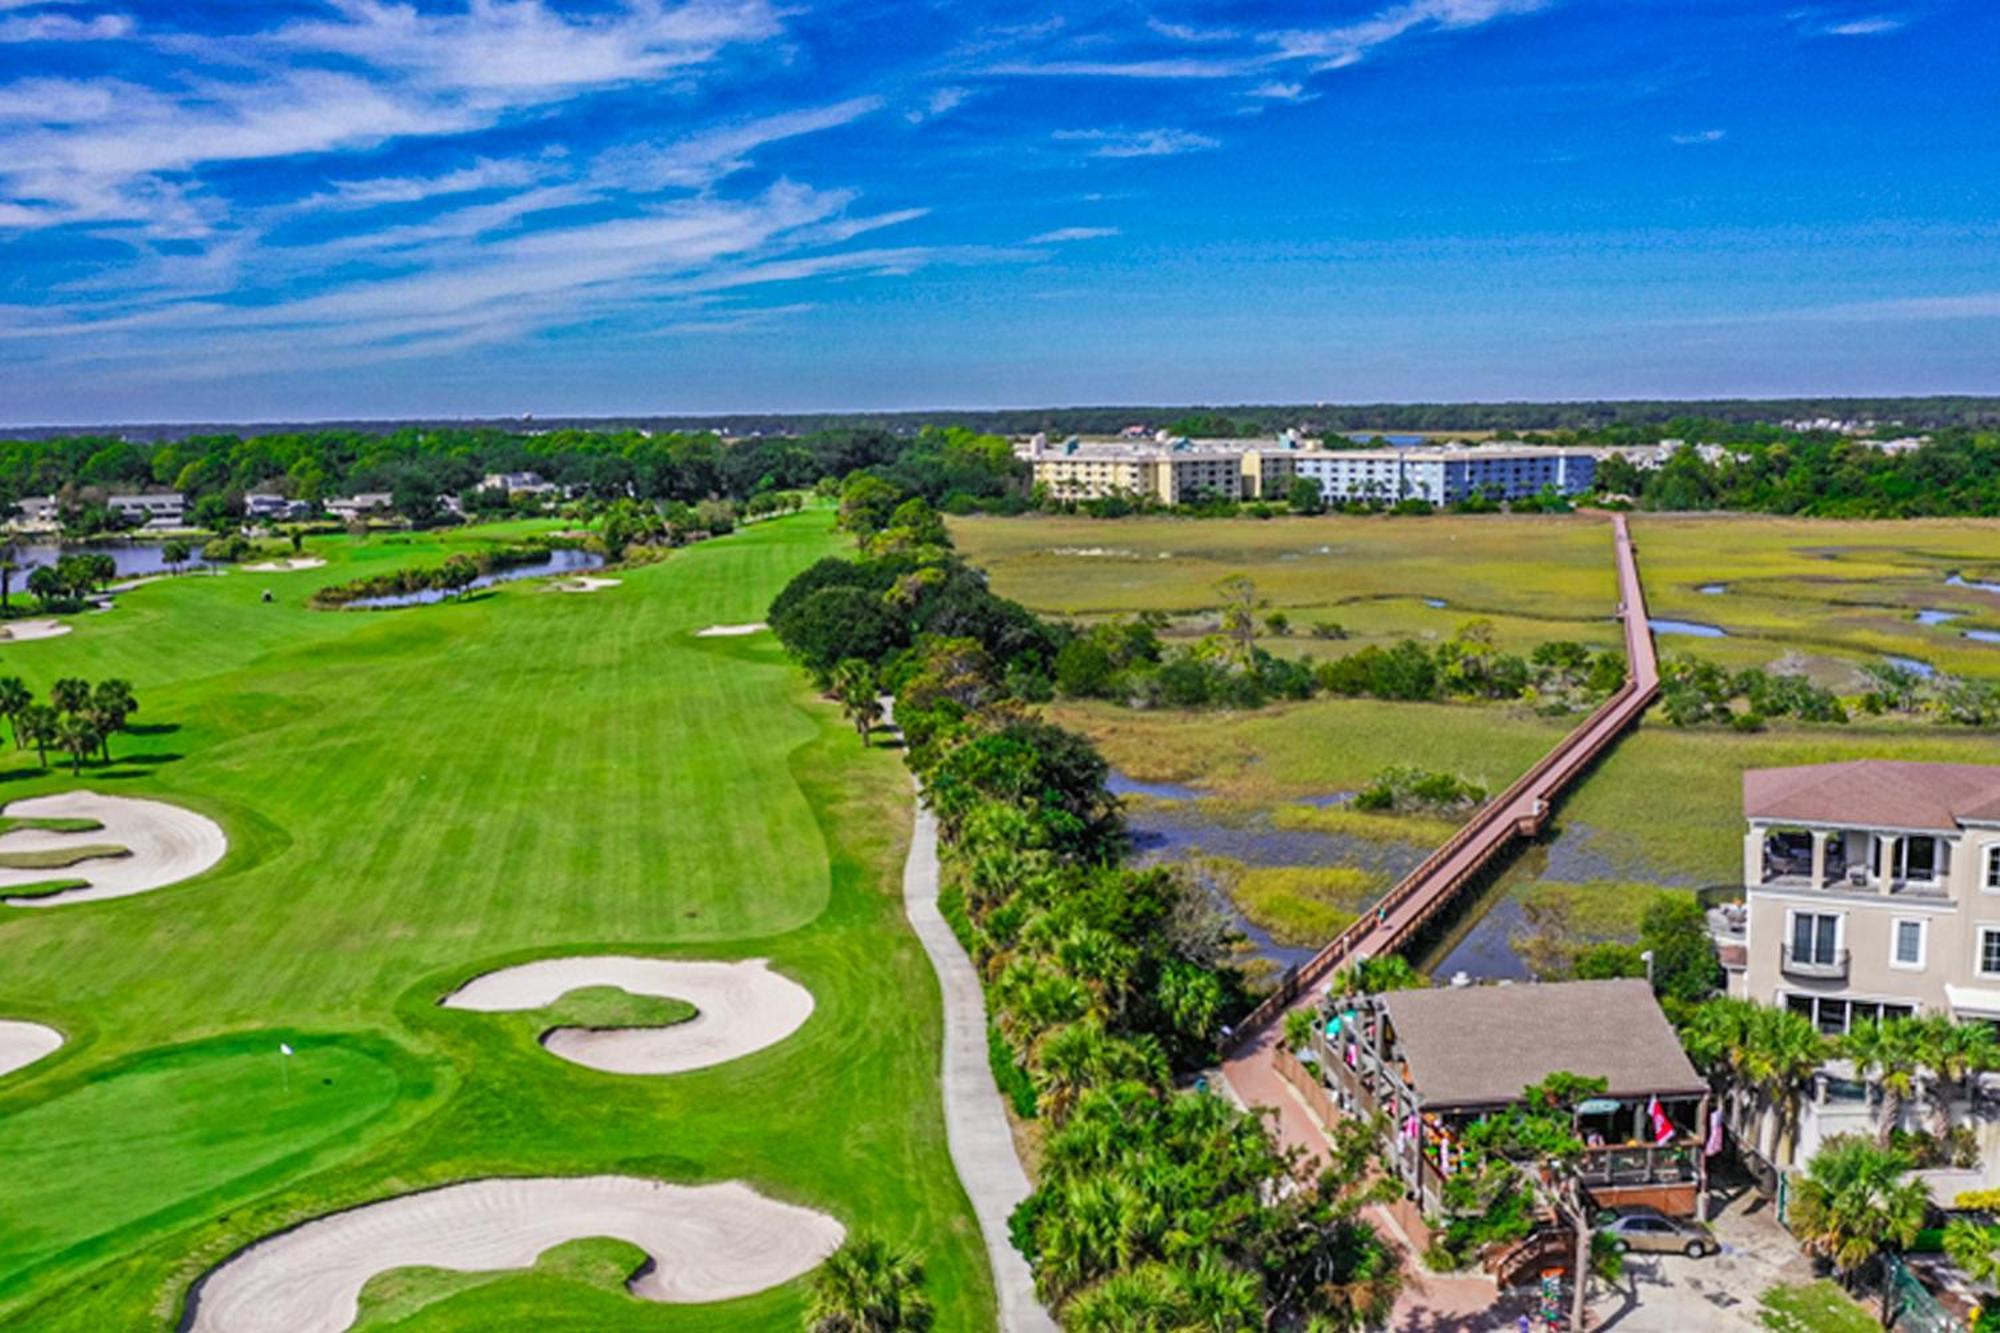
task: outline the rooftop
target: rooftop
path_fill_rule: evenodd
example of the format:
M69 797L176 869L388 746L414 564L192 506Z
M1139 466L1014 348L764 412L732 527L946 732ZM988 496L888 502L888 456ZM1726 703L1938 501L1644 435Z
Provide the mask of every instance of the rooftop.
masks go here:
M2000 822L2000 766L1873 760L1856 760L1808 766L1747 770L1743 776L1743 803L1747 819L1825 824L1861 824L1890 828L1952 830L1967 822Z
M1708 1088L1690 1063L1646 981L1640 978L1472 987L1450 987L1390 992L1381 997L1409 1066L1412 1084L1426 1109L1491 1107L1517 1101L1523 1089L1559 1071L1606 1079L1608 1097L1699 1096Z

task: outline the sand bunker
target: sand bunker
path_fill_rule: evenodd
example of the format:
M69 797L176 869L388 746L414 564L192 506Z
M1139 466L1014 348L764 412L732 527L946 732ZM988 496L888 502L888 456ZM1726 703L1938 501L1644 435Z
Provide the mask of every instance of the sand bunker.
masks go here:
M764 621L739 624L722 624L710 626L697 631L696 637L735 637L753 634L769 628Z
M125 848L130 854L113 859L88 860L60 869L0 868L0 891L54 881L85 880L88 885L42 896L0 898L0 902L19 907L44 907L128 896L169 885L201 873L219 862L228 848L222 828L207 817L165 802L110 796L79 790L12 802L3 813L12 817L83 818L99 821L101 829L72 833L23 828L0 836L0 852L54 851L85 845L112 845Z
M771 1200L738 1182L688 1188L629 1176L491 1179L453 1185L332 1214L263 1240L234 1255L203 1279L191 1294L187 1333L339 1333L354 1324L361 1288L377 1273L417 1266L486 1273L529 1267L545 1249L573 1240L598 1237L622 1239L647 1251L653 1260L626 1284L633 1295L652 1301L689 1304L740 1298L795 1279L822 1263L846 1238L840 1222L816 1211Z
M740 1058L782 1040L803 1025L815 1006L812 993L771 969L765 959L720 964L606 955L545 959L478 976L440 1002L446 1007L484 1012L511 1012L543 1008L573 990L610 985L634 994L685 1000L699 1011L693 1019L664 1028L555 1028L542 1035L543 1047L559 1057L606 1073L671 1075Z
M13 622L0 626L0 638L9 641L27 641L51 638L70 633L73 628L70 624L52 619L32 619Z
M324 567L326 563L325 559L314 557L295 557L278 560L266 561L240 566L246 572L290 572Z
M0 1077L32 1064L59 1049L64 1041L62 1034L55 1029L36 1023L14 1020L0 1020Z
M621 579L598 576L579 576L572 579L563 580L552 585L558 591L572 593L587 593L620 585Z

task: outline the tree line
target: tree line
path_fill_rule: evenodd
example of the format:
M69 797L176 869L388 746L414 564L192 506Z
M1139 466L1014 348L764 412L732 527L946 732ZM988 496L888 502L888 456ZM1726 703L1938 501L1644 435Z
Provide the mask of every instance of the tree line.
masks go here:
M1231 930L1199 889L1171 871L1124 866L1127 834L1105 761L1086 738L1036 718L1017 684L1049 680L1061 636L1018 604L996 596L955 553L939 516L923 498L876 494L866 487L842 511L861 548L856 559L826 558L798 575L775 599L767 618L783 644L823 687L836 691L861 732L873 726L876 693L892 694L908 757L939 823L945 910L979 968L987 993L997 1077L1044 1129L1036 1189L1010 1220L1012 1239L1032 1265L1039 1293L1069 1328L1222 1327L1361 1329L1385 1318L1400 1287L1400 1255L1359 1216L1386 1187L1376 1171L1376 1127L1357 1120L1340 1127L1330 1168L1308 1178L1297 1155L1280 1150L1262 1120L1181 1082L1213 1063L1228 1020L1248 1004L1242 977L1229 965Z

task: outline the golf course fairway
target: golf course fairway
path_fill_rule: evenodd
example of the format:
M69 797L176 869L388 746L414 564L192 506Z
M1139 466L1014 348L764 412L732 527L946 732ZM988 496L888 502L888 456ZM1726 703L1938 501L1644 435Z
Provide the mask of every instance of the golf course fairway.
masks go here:
M71 1039L56 1053L0 1079L0 1326L59 1331L171 1327L200 1276L269 1235L340 1210L469 1179L620 1174L692 1186L734 1182L920 1253L941 1329L992 1328L993 1295L973 1219L946 1152L938 1085L940 1019L934 977L902 918L898 884L909 825L908 784L893 750L864 748L765 635L698 639L702 627L755 621L791 574L847 545L825 513L803 513L677 551L596 597L545 596L534 579L452 601L383 612L309 610L313 590L553 528L536 523L311 541L320 569L165 579L134 589L60 638L0 648L0 675L20 675L40 694L59 676L128 679L142 705L105 764L41 772L32 751L0 750L0 795L13 800L79 789L172 802L218 822L229 850L212 870L144 894L41 911L0 906L0 1015L54 1026ZM508 1023L440 1008L437 1000L479 976L544 958L590 954L730 962L761 959L812 994L811 1016L786 1040L726 1062L659 1077L621 1077L549 1057L520 1015ZM363 1299L364 1324L463 1330L513 1323L598 1329L797 1328L806 1279L718 1305L662 1305L626 1292L617 1243L580 1241L520 1272L444 1280L385 1273Z

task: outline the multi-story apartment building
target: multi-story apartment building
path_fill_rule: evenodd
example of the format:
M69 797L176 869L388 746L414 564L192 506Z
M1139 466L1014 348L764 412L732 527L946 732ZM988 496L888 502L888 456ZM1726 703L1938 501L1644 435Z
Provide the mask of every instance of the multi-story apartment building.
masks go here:
M1407 448L1313 451L1298 453L1291 461L1296 475L1317 480L1327 501L1367 500L1390 503L1410 498L1441 506L1478 496L1509 500L1532 496L1549 487L1569 497L1589 490L1595 478L1596 456L1590 451L1514 446L1485 446L1458 448Z
M1143 442L1085 442L1073 439L1053 446L1038 438L1017 449L1017 455L1029 463L1034 484L1059 500L1087 500L1119 495L1175 505L1214 495L1232 500L1281 496L1290 480L1298 446L1291 440L1174 440Z
M184 496L177 492L110 495L107 500L108 507L123 518L140 522L150 528L177 528L185 523L186 500Z
M1746 772L1743 778L1745 907L1734 929L1741 947L1724 946L1732 992L1809 1016L1824 1033L1839 1035L1863 1019L1928 1014L2000 1024L2000 766L1864 760ZM1816 1084L1801 1121L1795 1160L1804 1160L1827 1134L1865 1128L1868 1102L1852 1071L1836 1063ZM1977 1116L1985 1160L2000 1168L2000 1126Z

